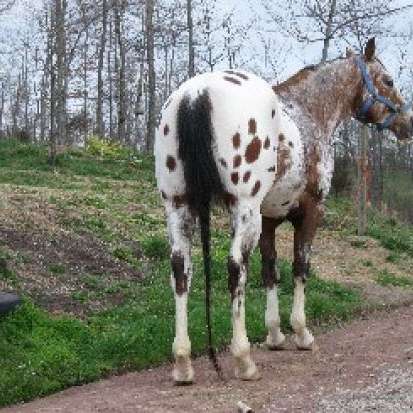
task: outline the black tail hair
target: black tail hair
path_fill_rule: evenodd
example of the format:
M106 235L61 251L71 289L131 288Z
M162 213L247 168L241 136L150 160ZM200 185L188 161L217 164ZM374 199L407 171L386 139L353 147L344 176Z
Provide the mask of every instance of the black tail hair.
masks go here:
M217 359L212 343L211 318L210 312L211 278L210 235L210 207L213 200L221 197L224 190L213 154L213 130L211 120L211 104L208 92L204 91L201 95L192 100L187 96L183 98L180 104L177 117L178 127L179 157L183 162L186 187L186 200L191 211L199 217L205 277L205 293L206 321L208 337L208 355L218 374L222 378L222 371Z

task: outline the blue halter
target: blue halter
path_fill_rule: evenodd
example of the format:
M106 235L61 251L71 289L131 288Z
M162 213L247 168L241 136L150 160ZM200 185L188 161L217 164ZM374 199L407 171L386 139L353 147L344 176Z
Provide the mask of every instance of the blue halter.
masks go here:
M376 123L377 129L381 131L390 127L397 115L404 112L407 109L397 107L395 104L385 97L378 94L377 90L376 90L366 64L362 56L358 56L356 59L356 63L361 73L364 86L367 90L368 94L367 98L363 102L356 114L356 119L363 123L368 123L367 115L372 106L377 102L383 104L390 112L388 116L380 123Z

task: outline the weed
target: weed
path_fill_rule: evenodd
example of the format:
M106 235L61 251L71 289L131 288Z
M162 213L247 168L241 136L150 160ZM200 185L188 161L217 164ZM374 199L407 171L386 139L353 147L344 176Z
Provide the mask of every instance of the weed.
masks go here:
M404 287L404 288L409 287L413 287L413 279L403 276L396 276L393 274L385 270L383 270L378 274L377 279L377 283L383 286L387 286Z

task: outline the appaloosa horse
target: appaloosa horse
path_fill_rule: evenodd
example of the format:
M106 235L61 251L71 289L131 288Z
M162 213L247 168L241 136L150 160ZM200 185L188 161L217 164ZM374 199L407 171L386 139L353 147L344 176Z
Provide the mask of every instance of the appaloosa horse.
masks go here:
M311 349L314 339L306 325L304 307L306 278L309 274L309 263L312 240L322 217L324 200L329 190L333 167L333 132L342 121L352 116L364 123L376 124L380 128L389 128L400 140L413 136L413 113L404 108L404 102L383 65L375 56L375 42L372 38L367 44L363 56L348 52L346 57L304 69L283 83L272 87L256 76L242 71L217 72L200 75L185 82L169 99L164 106L155 144L157 182L166 210L171 248L172 282L176 303L176 334L173 346L175 361L173 376L176 383L190 383L193 379L190 355L191 347L187 327L187 303L192 274L191 253L191 238L196 217L200 223L206 281L206 298L210 356L214 359L210 338L209 295L210 260L209 255L209 219L211 202L222 200L230 211L232 230L232 243L228 258L229 288L231 294L233 335L231 349L236 361L236 376L247 380L259 378L259 374L250 354L250 346L245 329L245 289L249 254L259 241L262 258L262 274L267 293L266 325L268 329L267 346L271 349L282 348L285 338L280 329L277 289L279 278L276 262L275 228L286 219L294 225L294 262L293 269L295 285L291 324L295 334L295 343L299 349Z

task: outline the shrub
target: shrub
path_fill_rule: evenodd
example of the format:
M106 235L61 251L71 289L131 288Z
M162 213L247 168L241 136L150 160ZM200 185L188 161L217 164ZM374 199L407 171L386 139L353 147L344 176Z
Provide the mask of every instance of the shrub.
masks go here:
M86 149L87 153L104 158L111 159L124 159L129 157L130 152L127 148L123 147L120 143L92 136L88 140L86 145Z
M169 245L166 239L161 237L153 236L155 237L148 238L142 241L142 245L143 251L146 257L154 259L164 259L168 258L169 254Z

